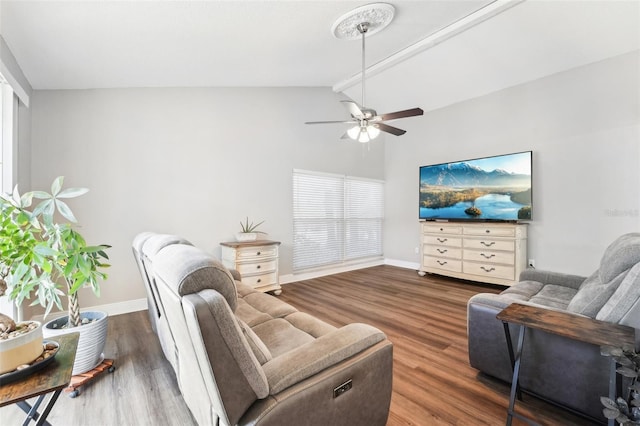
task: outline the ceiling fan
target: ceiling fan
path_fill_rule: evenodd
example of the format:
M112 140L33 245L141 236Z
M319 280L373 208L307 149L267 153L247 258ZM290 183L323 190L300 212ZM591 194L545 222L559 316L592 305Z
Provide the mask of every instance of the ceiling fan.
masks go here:
M381 131L398 136L405 134L405 130L389 125L383 122L409 117L423 115L424 111L420 108L415 108L378 115L374 109L365 107L365 37L367 33L371 34L382 29L391 21L395 9L390 4L378 3L360 7L339 18L333 26L334 36L341 38L354 38L359 35L362 41L362 75L361 79L362 95L361 105L349 100L341 101L351 115L351 120L341 121L322 121L308 122L304 124L323 124L340 123L353 125L342 135L341 139L350 138L365 143L375 139Z

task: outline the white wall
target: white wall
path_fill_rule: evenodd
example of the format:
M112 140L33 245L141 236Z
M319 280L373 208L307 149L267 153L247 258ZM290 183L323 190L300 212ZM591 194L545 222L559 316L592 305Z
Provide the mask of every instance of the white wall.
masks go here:
M529 258L535 258L537 268L586 275L596 270L603 251L612 240L623 233L640 230L640 54L636 51L427 113L423 118L403 122L408 131L401 143L388 140L385 150L386 207L385 228L385 256L393 261L419 263L419 257L413 250L419 245L418 204L418 166L528 150L534 151L533 186L533 220L529 227Z
M384 175L384 140L371 144L368 151L360 144L338 140L344 129L336 125L308 126L305 121L339 119L346 115L337 95L327 88L239 89L145 89L34 91L32 98L32 188L47 188L56 176L65 175L65 187L82 186L91 189L87 195L71 203L89 242L112 244L110 254L112 266L108 281L102 287L102 296L98 301L88 290L81 294L81 305L87 307L143 298L145 294L131 251L131 241L138 232L147 231L178 234L219 256L219 242L232 239L246 215L253 221L266 221L260 229L269 233L268 238L281 241L281 274L290 274L292 269L292 196L291 171L296 168L382 179Z

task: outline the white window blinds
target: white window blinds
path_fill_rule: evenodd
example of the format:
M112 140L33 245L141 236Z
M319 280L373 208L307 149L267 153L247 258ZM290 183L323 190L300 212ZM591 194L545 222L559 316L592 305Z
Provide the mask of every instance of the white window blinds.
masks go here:
M293 178L293 208L294 230L293 265L294 271L344 262L366 257L382 255L382 224L384 213L384 183L381 181L304 171L294 169Z

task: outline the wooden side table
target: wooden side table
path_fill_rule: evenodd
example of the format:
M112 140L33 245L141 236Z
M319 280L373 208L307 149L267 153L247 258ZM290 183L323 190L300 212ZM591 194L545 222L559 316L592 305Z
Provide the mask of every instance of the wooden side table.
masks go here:
M255 240L257 241L239 242L221 242L222 250L222 262L225 267L237 270L240 274L242 278L242 282L249 285L262 292L272 292L276 295L280 295L282 291L279 282L279 241L263 240Z
M600 321L566 312L552 310L541 307L513 303L501 311L496 317L503 322L513 373L506 426L511 425L514 416L531 424L536 424L514 412L516 395L519 391L518 380L524 344L526 328L537 329L571 339L599 346L612 346L630 350L635 348L635 331L632 327ZM615 360L611 357L609 388L609 397L615 400L617 377ZM509 323L519 325L519 334L516 352L514 355L509 327ZM615 420L609 420L609 425L613 426Z
M62 335L47 340L58 341L59 347L54 360L47 366L23 379L4 385L0 388L0 407L16 403L27 415L23 425L28 425L32 419L36 421L36 425L50 425L46 419L57 400L61 392L70 383L79 337L79 332ZM51 394L43 412L39 414L38 409L47 394ZM33 407L25 401L34 397L39 397Z

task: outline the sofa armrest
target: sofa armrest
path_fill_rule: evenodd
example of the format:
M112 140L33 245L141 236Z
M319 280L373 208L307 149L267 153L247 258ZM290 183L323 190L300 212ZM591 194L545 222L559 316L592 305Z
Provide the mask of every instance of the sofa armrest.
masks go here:
M386 339L385 333L367 324L353 323L331 332L265 363L263 367L269 386L270 395L274 395L289 387L322 371Z
M239 281L241 281L241 274L235 269L228 269L234 280Z
M546 284L556 285L578 289L583 282L585 281L586 277L549 271L532 269L526 269L520 274L519 281L534 281Z

